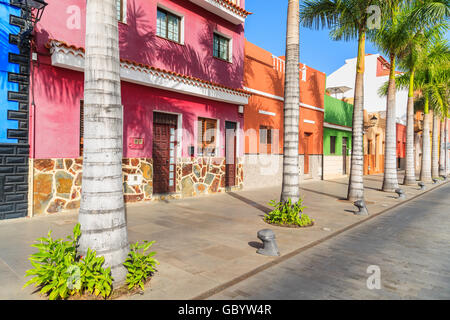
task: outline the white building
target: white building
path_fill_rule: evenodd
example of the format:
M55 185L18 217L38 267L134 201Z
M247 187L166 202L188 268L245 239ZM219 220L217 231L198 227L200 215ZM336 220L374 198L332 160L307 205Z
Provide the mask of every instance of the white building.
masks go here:
M390 64L380 54L369 54L365 56L364 97L364 108L368 113L386 111L387 97L378 95L378 91L381 86L388 81L390 68ZM357 58L346 60L344 65L327 77L327 89L333 97L340 98L346 98L349 102L353 103L356 72L356 66ZM406 125L407 102L408 96L408 89L397 91L396 100L396 106L397 122Z

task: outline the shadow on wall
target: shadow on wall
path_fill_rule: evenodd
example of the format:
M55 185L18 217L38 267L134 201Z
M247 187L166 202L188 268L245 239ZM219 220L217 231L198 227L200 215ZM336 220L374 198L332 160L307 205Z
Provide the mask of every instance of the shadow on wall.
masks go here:
M318 107L323 107L324 102L323 101L324 90L321 87L320 80L316 71L314 71L311 76L307 81L306 91L310 97L311 97L313 102L312 105ZM300 95L300 101L304 102L305 101ZM303 90L301 90L300 93L301 95ZM324 81L323 79L322 82Z
M121 25L120 40L121 58L127 59L143 63L175 72L222 84L231 87L242 88L243 72L243 52L233 55L233 59L232 63L218 59L213 57L213 34L217 26L213 21L206 24L198 40L200 47L196 48L191 44L187 43L181 44L162 38L156 35L156 26L150 24L146 18L146 13L142 7L136 7L136 2L131 2L128 7L127 25ZM236 27L235 32L240 33L243 29L242 25ZM136 47L143 48L136 53ZM234 52L239 49L233 49Z

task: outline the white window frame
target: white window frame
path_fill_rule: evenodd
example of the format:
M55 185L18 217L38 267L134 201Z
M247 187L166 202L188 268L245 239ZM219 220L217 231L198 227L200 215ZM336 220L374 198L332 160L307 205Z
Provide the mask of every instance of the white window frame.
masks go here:
M123 8L122 7L123 13L123 18L122 20L118 19L119 22L126 24L127 22L127 0L122 0L122 4ZM120 0L116 0L116 2L118 1ZM117 7L117 2L116 5Z
M228 58L226 61L230 63L233 63L233 40L232 36L225 34L217 30L214 30L213 33L213 44L214 42L214 34L216 34L225 38L228 39L229 43L228 54ZM213 50L213 57L214 55L214 48L212 48ZM218 58L219 59L223 61L222 59ZM213 45L214 47L214 44Z
M157 5L157 10L160 9L161 9L170 13L180 18L180 42L173 41L174 42L179 44L184 45L185 41L184 30L185 30L184 25L185 27L185 16L179 12L167 7L168 6L166 6L159 3ZM173 40L167 39L170 41L172 41ZM157 20L156 18L156 22L157 24Z

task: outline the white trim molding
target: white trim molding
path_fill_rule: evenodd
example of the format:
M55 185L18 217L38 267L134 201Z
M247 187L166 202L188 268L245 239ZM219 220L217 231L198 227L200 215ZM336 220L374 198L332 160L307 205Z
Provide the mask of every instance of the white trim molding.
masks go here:
M279 96L274 95L261 91L255 89L247 88L249 87L244 87L244 90L248 91L255 94L263 96L274 99L285 102L284 101L284 98Z
M147 66L135 64L130 61L122 60L121 63L120 74L121 80L128 82L161 89L209 99L222 102L238 105L247 105L250 94L237 89L237 90L212 83L191 77ZM58 67L84 72L84 61L85 57L82 49L72 47L64 44L58 41L51 41L50 49L52 65Z
M276 113L263 110L261 110L257 111L261 114L273 116L276 116Z
M304 119L304 123L315 124L316 122L312 120Z
M344 126L333 124L325 122L324 121L323 127L328 128L341 130L351 132L353 131L352 128Z
M263 96L269 98L284 102L284 98L280 96L273 95L265 92L254 89L248 88L249 87L244 87L244 90L248 91L248 92ZM302 103L300 101L299 106L310 109L322 112L324 112L324 109L322 108L317 107Z

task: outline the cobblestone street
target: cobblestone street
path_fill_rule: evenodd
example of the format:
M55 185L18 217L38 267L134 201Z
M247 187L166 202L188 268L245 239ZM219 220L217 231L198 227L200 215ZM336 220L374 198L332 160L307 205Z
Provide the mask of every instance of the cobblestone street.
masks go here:
M448 195L450 191L450 184L429 193L426 198L419 198L361 225L289 259L211 297L209 299L450 299L450 293L450 233L450 199ZM380 266L381 274L381 289L368 290L366 283L371 274L367 273L367 268L372 265Z

